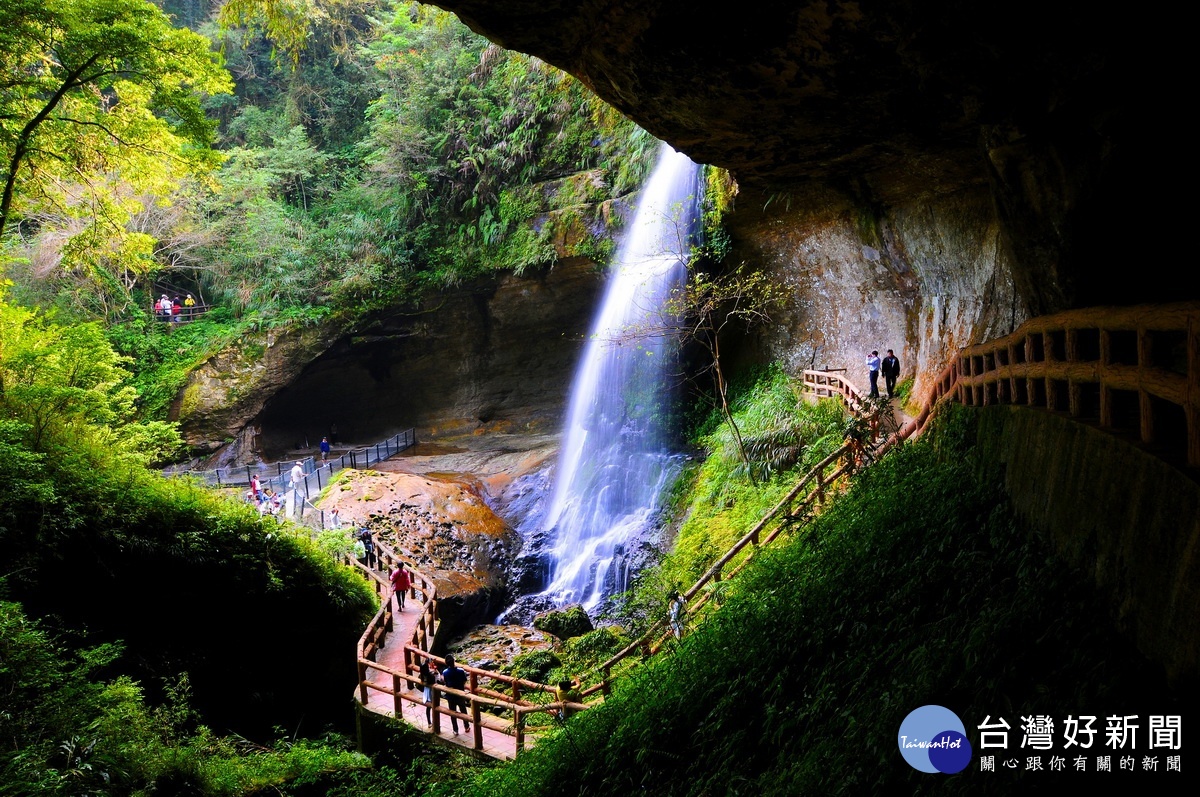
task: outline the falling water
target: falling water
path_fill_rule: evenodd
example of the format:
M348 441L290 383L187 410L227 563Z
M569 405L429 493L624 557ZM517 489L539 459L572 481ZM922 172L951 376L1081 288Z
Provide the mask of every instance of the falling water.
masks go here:
M543 593L560 605L577 602L590 611L607 595L624 590L627 568L623 553L626 544L648 525L676 468L668 450L664 424L670 401L672 345L663 333L670 324L663 316L666 299L685 281L685 266L695 213L699 167L686 157L663 144L653 173L645 186L632 223L618 251L616 264L572 386L568 417L551 503L544 526L553 540L550 586Z

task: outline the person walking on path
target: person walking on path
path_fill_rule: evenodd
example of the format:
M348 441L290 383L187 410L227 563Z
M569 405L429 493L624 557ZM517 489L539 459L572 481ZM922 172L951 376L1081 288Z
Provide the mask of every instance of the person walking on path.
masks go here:
M257 474L253 474L251 477L250 484L256 506L262 502L262 490L260 481Z
M438 672L430 659L426 659L421 662L418 676L423 692L423 696L425 704L427 724L432 728L432 712L433 686L438 682Z
M328 437L323 437L320 444L321 461L325 461L330 453L331 447Z
M870 389L869 396L875 398L879 398L878 383L881 362L876 349L866 358L866 364L869 370Z
M188 293L183 301L183 305L186 316L190 321L194 313L194 309L196 305L196 302L192 294Z
M361 564L365 566L367 565L367 554L365 544L361 536L355 538L353 545L353 553L356 560Z
M897 381L900 371L900 364L898 358L894 355L893 350L887 349L887 356L882 359L881 368L889 399L893 397Z
M672 632L676 639L681 639L683 632L683 618L685 603L682 597L678 591L672 592L668 606L668 617Z
M296 461L290 472L290 481L293 489L297 489L304 480L305 477L303 461Z
M411 576L405 568L404 564L400 562L390 575L390 580L397 599L398 607L398 611L404 611L405 598L412 584Z
M368 567L374 568L376 565L376 547L370 529L363 527L359 535L366 549L366 557L365 562Z
M442 678L444 685L450 689L462 691L466 688L468 676L464 669L457 666L453 654L448 654L445 659L446 667L442 672ZM466 699L460 695L448 692L447 697L448 708L453 712L460 712L467 715L468 709ZM458 735L457 717L451 713L451 722L454 735ZM469 732L470 728L469 722L464 718L464 732Z

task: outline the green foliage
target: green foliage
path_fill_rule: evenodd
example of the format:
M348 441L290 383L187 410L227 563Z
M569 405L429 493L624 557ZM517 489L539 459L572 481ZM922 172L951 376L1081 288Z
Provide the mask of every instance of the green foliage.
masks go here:
M156 320L146 312L134 312L126 321L108 326L106 336L116 350L129 359L131 373L125 384L137 391L136 405L139 417L148 420L165 420L170 407L185 385L188 374L214 353L238 340L247 323L224 320L220 313L210 313L192 322L174 327Z
M552 683L549 679L551 673L561 666L561 660L554 652L547 650L535 650L515 657L505 669L505 673L525 679L542 683Z
M160 202L187 177L207 174L221 161L209 147L214 127L201 108L200 95L230 91L231 83L206 39L190 31L173 28L166 16L148 0L13 0L0 6L0 155L3 194L0 198L0 243L7 247L6 226L15 218L27 222L21 234L39 236L56 254L61 269L82 271L102 292L126 300L133 280L154 270L154 238L128 224L150 201L144 195L155 195Z
M327 529L318 533L316 539L317 546L328 556L334 559L338 559L352 553L354 549L354 540L353 529L345 528L341 529Z
M702 206L702 239L700 245L692 249L693 261L704 261L715 264L722 263L730 253L732 242L729 234L724 225L725 216L732 211L737 189L737 185L728 171L710 166L705 169L705 188Z
M811 403L804 399L791 378L775 365L760 374L747 375L747 386L734 388L731 405L733 420L742 432L748 461L741 458L733 432L728 424L720 424L720 415L715 412L706 434L696 441L709 454L689 482L681 480L690 493L679 512L683 519L672 557L664 565L663 584L652 590L665 600L666 581L684 589L790 489L796 478L842 444L845 421L841 405L834 401Z
M995 479L976 459L972 425L965 411L914 444L906 445L861 474L851 490L818 517L810 532L767 551L730 584L723 605L668 654L651 660L621 682L604 705L575 717L566 731L548 737L514 763L479 773L456 794L523 795L681 795L908 794L935 788L941 794L1008 794L1034 785L1034 775L1000 779L974 770L936 782L900 761L895 732L909 711L931 702L949 707L965 720L969 737L985 716L1096 714L1123 706L1152 706L1172 714L1183 706L1158 673L1117 636L1089 578L1068 568L1018 524Z
M0 601L0 686L6 698L2 716L6 745L0 751L0 794L134 794L187 789L199 795L240 795L268 788L289 790L322 781L332 774L362 773L372 767L368 758L349 750L344 739L329 737L317 740L282 739L269 746L250 744L236 737L216 737L209 728L198 724L189 704L190 688L186 674L168 686L163 704L148 707L141 686L124 675L106 682L97 679L97 673L117 660L121 649L110 645L73 652L57 642L14 603Z
M606 256L620 215L605 203L636 189L650 162L655 141L592 96L577 81L534 59L490 45L443 11L414 3L372 4L314 3L316 17L292 16L301 6L252 2L225 4L224 20L250 22L290 53L303 40L306 54L291 67L266 66L278 88L233 113L225 130L226 141L237 144L222 175L223 190L208 207L220 234L206 256L214 265L212 289L239 312L276 313L291 305L327 302L359 312L497 269L518 271L552 263L562 256ZM352 94L361 105L331 120L332 107L298 111L309 96L340 97ZM254 39L228 31L231 63L254 60ZM330 129L346 130L346 119L361 119L353 136L332 136ZM332 31L337 26L354 32L355 49ZM246 83L238 92L249 99L255 86Z
M6 416L23 424L30 452L45 452L50 438L75 438L108 448L129 460L147 464L171 460L182 443L175 429L159 422L139 422L135 420L135 391L122 384L129 374L123 368L125 361L111 347L98 324L59 325L40 314L8 304L0 284L0 407Z
M0 477L0 560L5 561L6 591L42 616L66 618L96 644L124 640L143 676L157 679L185 669L191 673L199 707L216 717L232 712L240 723L254 704L289 715L294 710L293 691L338 678L332 664L357 637L375 607L375 597L360 579L322 553L306 536L183 481L168 481L145 466L179 440L167 425L133 421L133 390L120 384L126 373L96 324L62 327L38 314L0 301ZM261 647L263 629L280 616L299 611L307 631L297 636L296 662L264 683L245 674L245 652ZM330 695L307 703L302 711L313 717L342 703ZM188 634L164 634L161 629L177 627L181 609L188 614ZM76 759L89 748L86 740L71 749Z

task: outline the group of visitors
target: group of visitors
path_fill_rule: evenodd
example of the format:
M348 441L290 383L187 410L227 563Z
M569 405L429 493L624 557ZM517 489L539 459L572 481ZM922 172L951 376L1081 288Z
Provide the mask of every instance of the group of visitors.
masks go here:
M278 515L283 508L284 500L282 494L268 487L262 487L258 474L252 474L250 482L250 486L246 494L246 500L254 505L261 515Z
M167 294L163 294L155 304L156 315L162 320L174 323L180 323L185 317L190 320L195 311L197 304L192 294L188 293L182 301L178 296L172 299Z
M869 371L870 389L870 397L879 398L878 380L879 374L883 374L889 399L893 398L900 370L900 364L892 349L887 349L887 356L881 359L877 350L873 350L866 358L866 365Z

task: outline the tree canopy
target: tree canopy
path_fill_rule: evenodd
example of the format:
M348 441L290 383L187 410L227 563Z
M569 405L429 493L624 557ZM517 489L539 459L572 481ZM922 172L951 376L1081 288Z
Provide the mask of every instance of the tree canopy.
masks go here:
M167 16L147 0L5 0L0 6L0 158L3 192L0 201L0 238L14 218L29 220L28 235L53 221L69 230L58 250L67 267L115 272L147 270L154 239L126 228L129 218L143 207L142 194L162 199L187 176L208 174L222 159L210 146L216 125L204 114L203 95L232 91L232 82L206 37L173 26ZM66 219L83 220L76 225L64 224Z

